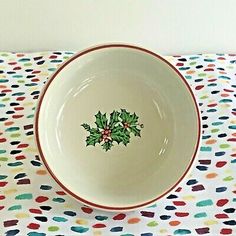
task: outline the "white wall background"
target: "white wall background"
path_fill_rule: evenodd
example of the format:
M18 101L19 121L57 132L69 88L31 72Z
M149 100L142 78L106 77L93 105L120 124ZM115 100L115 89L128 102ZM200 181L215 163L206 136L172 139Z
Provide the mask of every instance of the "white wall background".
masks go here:
M236 53L236 0L179 0L0 0L0 51L16 51L24 52L44 50L80 50L87 47L98 44L112 42L125 42L139 45L163 54L217 53Z

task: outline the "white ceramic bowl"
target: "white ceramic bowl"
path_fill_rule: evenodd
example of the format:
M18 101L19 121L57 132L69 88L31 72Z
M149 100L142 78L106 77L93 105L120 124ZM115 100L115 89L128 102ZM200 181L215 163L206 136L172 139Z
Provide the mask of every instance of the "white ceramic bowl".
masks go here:
M135 46L117 44L99 46L84 51L75 55L59 67L47 83L39 101L35 124L36 139L40 155L49 172L63 189L84 204L100 209L114 211L122 211L133 210L150 204L170 192L184 177L192 164L199 146L200 132L200 124L199 113L195 99L190 88L181 75L171 64L157 54Z

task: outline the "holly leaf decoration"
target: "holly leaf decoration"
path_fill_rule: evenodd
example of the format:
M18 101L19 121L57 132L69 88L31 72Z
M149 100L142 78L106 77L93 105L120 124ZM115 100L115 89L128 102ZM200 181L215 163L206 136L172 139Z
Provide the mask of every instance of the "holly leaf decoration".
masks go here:
M98 130L100 129L97 129L93 128L89 130L90 134L86 139L86 143L88 147L90 145L95 146L96 143L100 143L101 137L102 136L100 131Z
M130 125L137 125L138 119L138 117L135 113L131 114L124 109L121 109L121 114L120 116L123 122L124 123L128 123Z
M128 122L128 120L130 115L131 114L124 109L121 109L121 113L120 116L122 120L122 122Z
M118 144L122 142L125 146L126 145L130 142L130 136L128 131L124 129L121 125L119 125L113 129L111 133L111 137L113 141L117 142Z
M102 114L100 111L95 115L95 119L96 128L91 128L89 124L84 123L81 125L85 130L89 132L89 134L86 139L86 145L89 146L89 145L94 146L99 143L105 151L111 150L112 146L114 146L115 141L118 145L121 143L126 146L130 142L131 134L141 137L141 128L143 128L143 124L138 124L138 116L134 113L132 114L124 109L119 110L121 111L113 111L110 115L109 120L106 118L106 113Z
M129 126L130 131L136 136L137 136L141 137L140 132L142 131L135 126L131 126L130 128Z
M113 111L110 115L110 119L109 126L111 129L115 127L114 126L118 123L116 122L119 122L119 119L120 113L117 111Z
M104 144L102 144L103 149L106 151L110 150L113 145L112 141L107 141L109 142L104 142Z
M98 128L103 129L105 129L107 127L107 123L108 121L106 117L106 113L102 114L100 111L95 115L96 119L95 124L96 124Z
M83 128L87 131L91 131L89 130L91 129L89 125L85 123L84 123L80 126L85 127Z

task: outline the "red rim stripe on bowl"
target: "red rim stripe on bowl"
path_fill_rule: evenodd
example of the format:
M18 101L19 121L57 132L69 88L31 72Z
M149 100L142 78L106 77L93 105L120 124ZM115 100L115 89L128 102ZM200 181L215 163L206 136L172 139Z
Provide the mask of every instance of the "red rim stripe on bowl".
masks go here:
M38 106L36 111L35 126L35 133L36 143L39 151L40 157L50 174L55 180L67 193L83 203L89 205L93 207L102 209L107 210L122 211L136 209L150 204L160 199L165 196L177 186L181 182L188 172L192 165L196 157L200 141L201 133L201 128L200 115L197 103L193 93L190 87L184 78L178 70L169 62L165 59L153 52L143 48L137 46L122 44L107 44L104 45L93 47L76 54L69 59L61 65L53 75L52 75L42 91L38 102ZM59 179L58 179L50 168L43 153L39 138L38 126L39 120L40 108L47 90L51 83L56 77L62 69L72 61L84 55L94 51L106 48L123 48L128 48L135 49L146 53L151 55L161 60L171 67L178 75L179 77L185 85L189 92L194 102L197 115L198 127L198 136L196 144L194 153L188 166L183 174L174 185L162 194L155 198L149 201L136 205L125 207L115 207L97 204L86 200L74 193L61 183Z

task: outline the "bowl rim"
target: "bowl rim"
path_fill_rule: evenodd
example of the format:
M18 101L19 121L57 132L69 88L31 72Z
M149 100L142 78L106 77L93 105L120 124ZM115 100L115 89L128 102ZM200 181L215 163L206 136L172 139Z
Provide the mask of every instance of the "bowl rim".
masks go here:
M142 47L128 44L120 43L113 43L109 44L105 44L88 48L75 54L60 65L57 69L49 78L43 88L39 97L35 115L34 129L35 133L35 139L36 143L39 153L40 158L43 162L46 168L50 174L63 190L70 195L82 203L91 207L108 211L126 211L133 210L147 206L164 197L170 192L182 181L189 171L193 164L198 152L200 144L201 130L201 122L199 108L195 97L189 85L181 73L169 62L161 56L149 50ZM97 204L93 202L87 200L74 193L73 190L68 189L57 177L51 169L43 153L43 149L40 143L39 132L39 118L41 106L45 95L51 83L57 76L63 68L67 66L72 61L84 55L94 51L100 50L107 48L125 48L137 50L148 54L153 56L157 59L162 61L168 65L172 69L176 72L178 76L182 81L190 94L193 100L197 117L198 134L193 155L186 169L180 178L176 182L176 183L160 195L153 199L139 204L127 206L119 207Z

